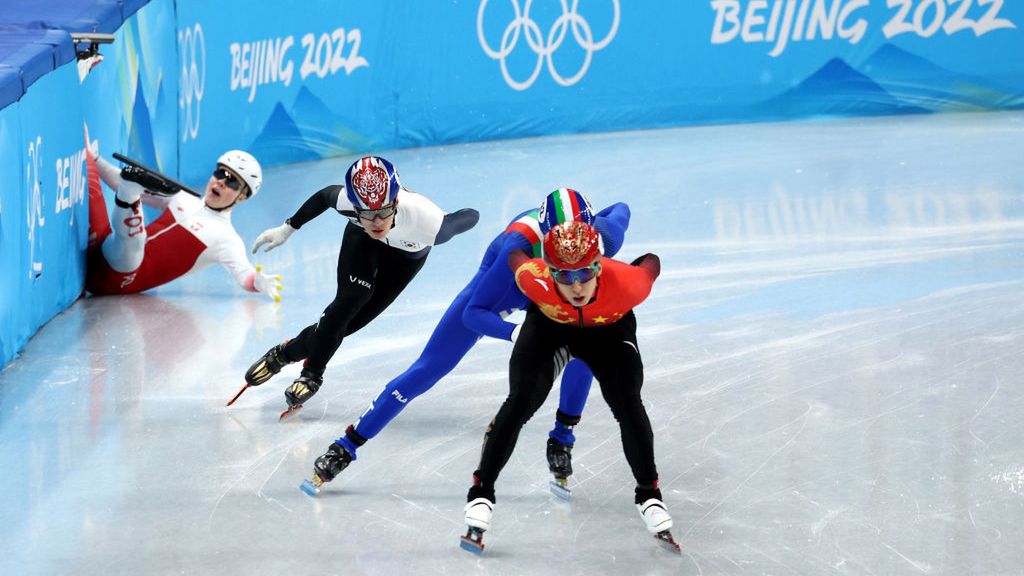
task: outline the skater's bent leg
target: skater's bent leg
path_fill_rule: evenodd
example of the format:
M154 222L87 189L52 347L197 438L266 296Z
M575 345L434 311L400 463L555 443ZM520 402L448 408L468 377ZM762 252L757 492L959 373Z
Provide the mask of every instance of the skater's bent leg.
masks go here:
M347 330L348 323L369 298L368 292L364 290L346 290L326 308L312 331L305 336L305 346L308 351L305 369L322 374L328 362L333 356L342 343ZM289 355L293 354L289 349Z
M419 358L403 373L389 382L356 423L353 429L365 439L372 439L413 400L431 388L452 370L479 339L478 335L464 326L461 321L461 311L463 307L453 304L445 314L432 334Z
M390 252L381 255L379 267L376 276L373 281L374 287L372 296L368 302L360 308L359 312L349 321L345 336L355 333L382 313L410 283L426 262L426 257L414 259Z
M86 159L88 181L89 203L89 217L88 248L91 249L106 238L111 232L111 228L105 199L103 194L99 169L95 161L91 155L87 154Z
M317 324L313 324L306 327L296 336L286 341L283 351L286 359L290 362L295 362L305 360L309 354L309 344L311 336L316 329Z
M116 205L112 210L110 219L112 234L108 235L102 244L101 250L107 262L112 269L118 272L127 273L137 270L141 264L145 253L146 232L144 220L141 208L141 202L137 195L132 202L123 201L120 192L115 200ZM122 191L127 187L122 186Z
M521 428L544 402L553 384L552 375L554 364L552 349L546 341L532 337L528 322L524 322L524 327L517 341L510 362L510 392L485 433L480 463L474 475L478 483L483 486L492 486L514 450Z
M627 315L599 340L591 344L586 351L580 349L580 356L587 361L599 383L602 395L619 423L621 439L625 455L638 486L656 489L658 476L655 461L652 428L641 398L641 390L643 382L643 363L636 344L635 327L635 317Z
M567 365L562 375L560 391L560 400L554 428L549 432L549 437L564 445L573 445L575 441L573 427L579 422L588 397L589 392L593 379L593 375L589 367L582 361L578 359L572 359Z

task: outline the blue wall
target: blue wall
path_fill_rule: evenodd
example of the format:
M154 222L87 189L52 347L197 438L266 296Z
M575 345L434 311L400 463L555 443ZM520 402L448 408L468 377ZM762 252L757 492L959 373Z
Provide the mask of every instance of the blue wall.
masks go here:
M9 361L34 331L81 293L86 219L82 126L86 124L105 156L118 150L194 185L204 182L215 157L228 148L248 148L265 166L372 150L561 133L843 115L918 114L1024 108L1024 2L965 0L597 0L582 3L516 0L430 1L285 0L254 5L252 1L152 0L118 27L114 45L101 48L106 60L85 76L55 56L56 70L27 85L14 50L0 51L0 96L25 94L0 112L0 365ZM143 2L122 3L119 14L128 16ZM119 3L106 0L92 4L108 9Z

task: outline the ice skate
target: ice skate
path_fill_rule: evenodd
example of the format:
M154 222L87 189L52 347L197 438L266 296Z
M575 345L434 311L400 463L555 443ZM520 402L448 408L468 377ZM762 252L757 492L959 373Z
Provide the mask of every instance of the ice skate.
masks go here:
M332 443L326 453L317 458L314 464L314 472L311 480L304 480L299 487L303 492L312 497L318 495L323 484L332 480L353 461L352 457L344 448L336 443Z
M285 397L289 407L278 418L282 421L302 409L304 403L314 395L318 391L322 384L322 375L304 369L296 380L285 390Z
M640 513L648 531L652 534L661 546L667 550L676 553L680 553L680 547L675 541L670 532L673 522L662 501L652 497L641 504L637 504L637 508Z
M467 534L461 537L460 546L465 550L478 555L482 554L485 546L482 541L483 533L490 528L494 503L486 498L481 497L469 502L465 507L465 520L468 527Z
M291 363L284 355L284 347L288 342L284 342L275 346L269 350L249 368L245 375L246 383L250 386L258 386L268 381L275 375L279 373L283 367Z
M245 375L246 384L229 400L226 406L231 406L248 388L257 386L267 381L279 372L285 366L291 362L285 359L283 354L283 350L288 341L285 342L272 348L253 364L247 371Z
M552 438L548 438L546 453L550 472L554 475L554 479L549 484L551 492L557 497L567 501L571 500L571 491L568 487L568 478L572 473L571 452L573 445L563 445Z
M251 386L247 383L242 386L234 396L227 402L226 406L230 406Z

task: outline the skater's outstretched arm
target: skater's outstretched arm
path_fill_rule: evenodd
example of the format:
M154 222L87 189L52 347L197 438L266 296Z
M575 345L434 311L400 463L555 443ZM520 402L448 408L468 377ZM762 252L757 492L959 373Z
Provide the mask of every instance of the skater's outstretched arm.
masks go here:
M518 297L519 291L515 284L512 271L506 263L511 252L522 252L531 248L529 242L519 234L507 234L500 251L490 267L480 279L462 316L463 322L468 328L480 334L494 338L512 341L518 324L504 320L501 315L501 303L510 301L509 292L514 292L520 307L526 304L525 297Z
M251 251L255 255L260 247L266 245L264 251L268 252L285 243L291 235L305 224L320 215L329 208L337 208L338 200L343 186L337 185L330 185L318 191L308 198L296 212L281 225L264 231L256 238Z
M629 225L631 215L628 205L624 203L615 203L605 208L596 215L594 222L594 227L601 235L604 246L604 255L611 257L618 253L624 241L624 234Z
M330 185L318 191L309 197L291 217L286 220L294 229L299 229L306 223L314 219L329 208L341 209L342 208L350 208L346 199L344 206L338 206L339 198L344 187L340 185Z
M479 220L479 211L469 208L464 208L451 213L445 214L439 230L435 238L434 245L439 245L446 242L456 235L463 233L473 228Z

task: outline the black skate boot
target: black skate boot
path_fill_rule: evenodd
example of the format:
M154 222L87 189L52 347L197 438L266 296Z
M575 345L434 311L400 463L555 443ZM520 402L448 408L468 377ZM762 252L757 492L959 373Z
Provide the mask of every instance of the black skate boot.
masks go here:
M231 406L249 387L254 387L262 384L266 382L279 372L285 366L293 362L286 359L284 353L284 348L288 341L283 343L275 346L269 350L248 369L245 375L246 384L227 402L227 406Z
M568 477L573 474L571 458L571 452L573 445L563 445L552 438L548 438L546 453L550 472L554 475L555 479L551 481L550 486L552 493L556 496L568 501L571 497L571 491L567 488L568 482Z
M300 488L308 495L312 497L319 493L321 487L324 483L332 480L353 461L352 457L344 448L336 443L332 443L326 452L315 460L312 480L304 480Z
M147 169L137 166L128 165L123 167L120 174L122 179L139 184L144 190L144 191L156 196L169 197L174 195L182 189L175 187L163 177L158 176L157 174Z
M281 371L283 367L291 363L284 355L284 348L287 342L275 346L269 350L249 368L245 375L245 380L249 386L257 386L266 382Z
M285 418L301 409L304 403L310 399L318 391L322 384L322 373L317 373L304 368L301 372L299 377L285 390L285 397L289 407L280 415L279 420L284 420Z

